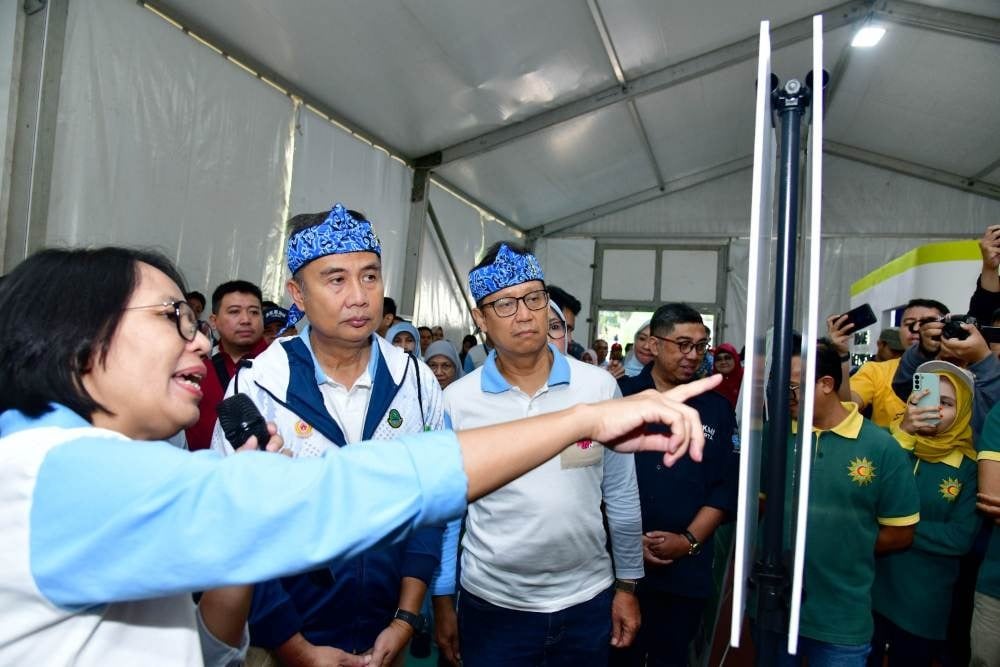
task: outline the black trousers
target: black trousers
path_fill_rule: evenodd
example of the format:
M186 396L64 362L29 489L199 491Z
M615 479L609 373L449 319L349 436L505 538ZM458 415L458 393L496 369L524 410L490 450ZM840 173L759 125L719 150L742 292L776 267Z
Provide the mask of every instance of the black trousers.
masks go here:
M934 656L943 646L945 642L937 641L911 634L877 612L873 612L874 622L874 632L872 640L872 649L867 662L869 667L882 667L884 657L888 655L888 667L930 667Z
M688 658L689 646L700 625L707 602L706 598L692 598L654 590L643 589L640 584L639 597L642 621L636 641L628 649L612 649L609 663L610 667L686 667Z

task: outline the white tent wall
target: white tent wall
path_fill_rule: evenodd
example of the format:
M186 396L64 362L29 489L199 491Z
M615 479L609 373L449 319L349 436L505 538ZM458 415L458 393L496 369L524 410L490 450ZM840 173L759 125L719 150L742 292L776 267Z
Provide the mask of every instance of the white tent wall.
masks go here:
M514 232L433 182L430 187L429 198L457 272L460 283L456 283L437 235L428 218L420 261L420 274L413 322L420 326L443 326L446 337L460 347L462 337L474 329L474 324L465 299L467 292L467 275L489 245L502 240L518 240Z
M865 274L914 247L943 238L976 238L986 227L1000 219L1000 202L879 168L827 155L824 161L823 242L821 312L829 314L848 310L850 285ZM729 242L725 340L741 343L744 335L748 241L750 174L747 170L603 217L565 232L576 237L596 236L607 242L643 243L652 241L663 243ZM583 283L575 270L550 259L562 253L561 245L578 238L552 237L544 239L549 259L546 265L548 279L555 283L587 284L588 296L592 278ZM970 276L970 296L976 276ZM959 310L968 304L948 304Z
M402 293L401 282L406 244L406 233L413 173L407 166L387 153L359 139L305 108L300 108L296 130L289 216L329 210L336 201L365 214L371 222L383 245L382 263L385 294L399 301ZM282 289L282 301L287 301Z
M206 290L223 281L238 277L260 283L272 262L287 204L294 108L291 99L264 85L137 4L124 1L70 2L64 55L46 242L47 246L121 244L157 247L178 263L192 288Z
M552 239L538 239L535 246L535 253L544 270L547 284L557 285L581 301L581 309L572 339L586 347L590 347L590 314L595 242L593 239Z
M16 105L16 84L14 80L14 72L18 60L17 55L21 45L18 33L19 3L11 0L0 2L0 211L7 211L9 191L9 176L11 169L11 150L12 146L14 109ZM4 239L0 231L0 240Z

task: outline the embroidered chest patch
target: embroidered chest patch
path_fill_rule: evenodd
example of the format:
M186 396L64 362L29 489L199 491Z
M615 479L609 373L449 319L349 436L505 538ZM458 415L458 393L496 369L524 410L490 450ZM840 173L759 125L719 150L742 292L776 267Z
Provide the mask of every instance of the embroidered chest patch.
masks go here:
M860 486L866 486L870 484L876 476L876 472L875 467L870 460L864 457L857 457L851 461L847 467L849 475L852 481Z
M397 429L403 424L403 419L397 409L394 408L390 410L387 418L387 422L392 429Z
M307 423L302 420L297 420L294 426L294 431L296 436L300 438L307 438L311 435L313 431L313 427Z
M948 502L955 502L962 489L962 484L956 478L948 478L941 481L939 488L939 490L943 499Z

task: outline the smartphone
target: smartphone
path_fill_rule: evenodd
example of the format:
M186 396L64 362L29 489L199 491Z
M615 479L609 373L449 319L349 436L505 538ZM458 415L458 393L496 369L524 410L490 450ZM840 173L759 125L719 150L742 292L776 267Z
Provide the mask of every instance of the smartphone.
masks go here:
M878 320L870 305L866 303L847 312L839 316L835 319L846 316L848 322L854 325L852 332L853 333L874 325Z
M926 389L930 392L918 400L917 407L924 408L940 406L940 378L937 374L931 373L918 373L913 374L913 390L916 394ZM937 424L939 420L934 420L929 423Z
M623 353L622 346L618 343L614 343L611 348L610 353L610 361L623 361Z
M1000 327L987 326L989 327L980 327L980 331L987 343L990 344L1000 343Z

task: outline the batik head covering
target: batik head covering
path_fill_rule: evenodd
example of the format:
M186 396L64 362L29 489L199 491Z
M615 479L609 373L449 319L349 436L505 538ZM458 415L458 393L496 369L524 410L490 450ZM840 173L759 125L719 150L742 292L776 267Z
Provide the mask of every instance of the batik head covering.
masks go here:
M381 245L369 221L356 218L340 203L336 203L322 223L297 231L289 237L286 248L287 264L290 272L293 276L306 264L327 255L357 252L370 252L381 256ZM305 315L294 303L289 310L286 328L293 326Z
M544 281L544 273L536 257L529 253L521 255L510 249L506 244L502 244L494 260L491 264L469 271L469 287L474 299L477 303L487 296L506 288L535 280Z

